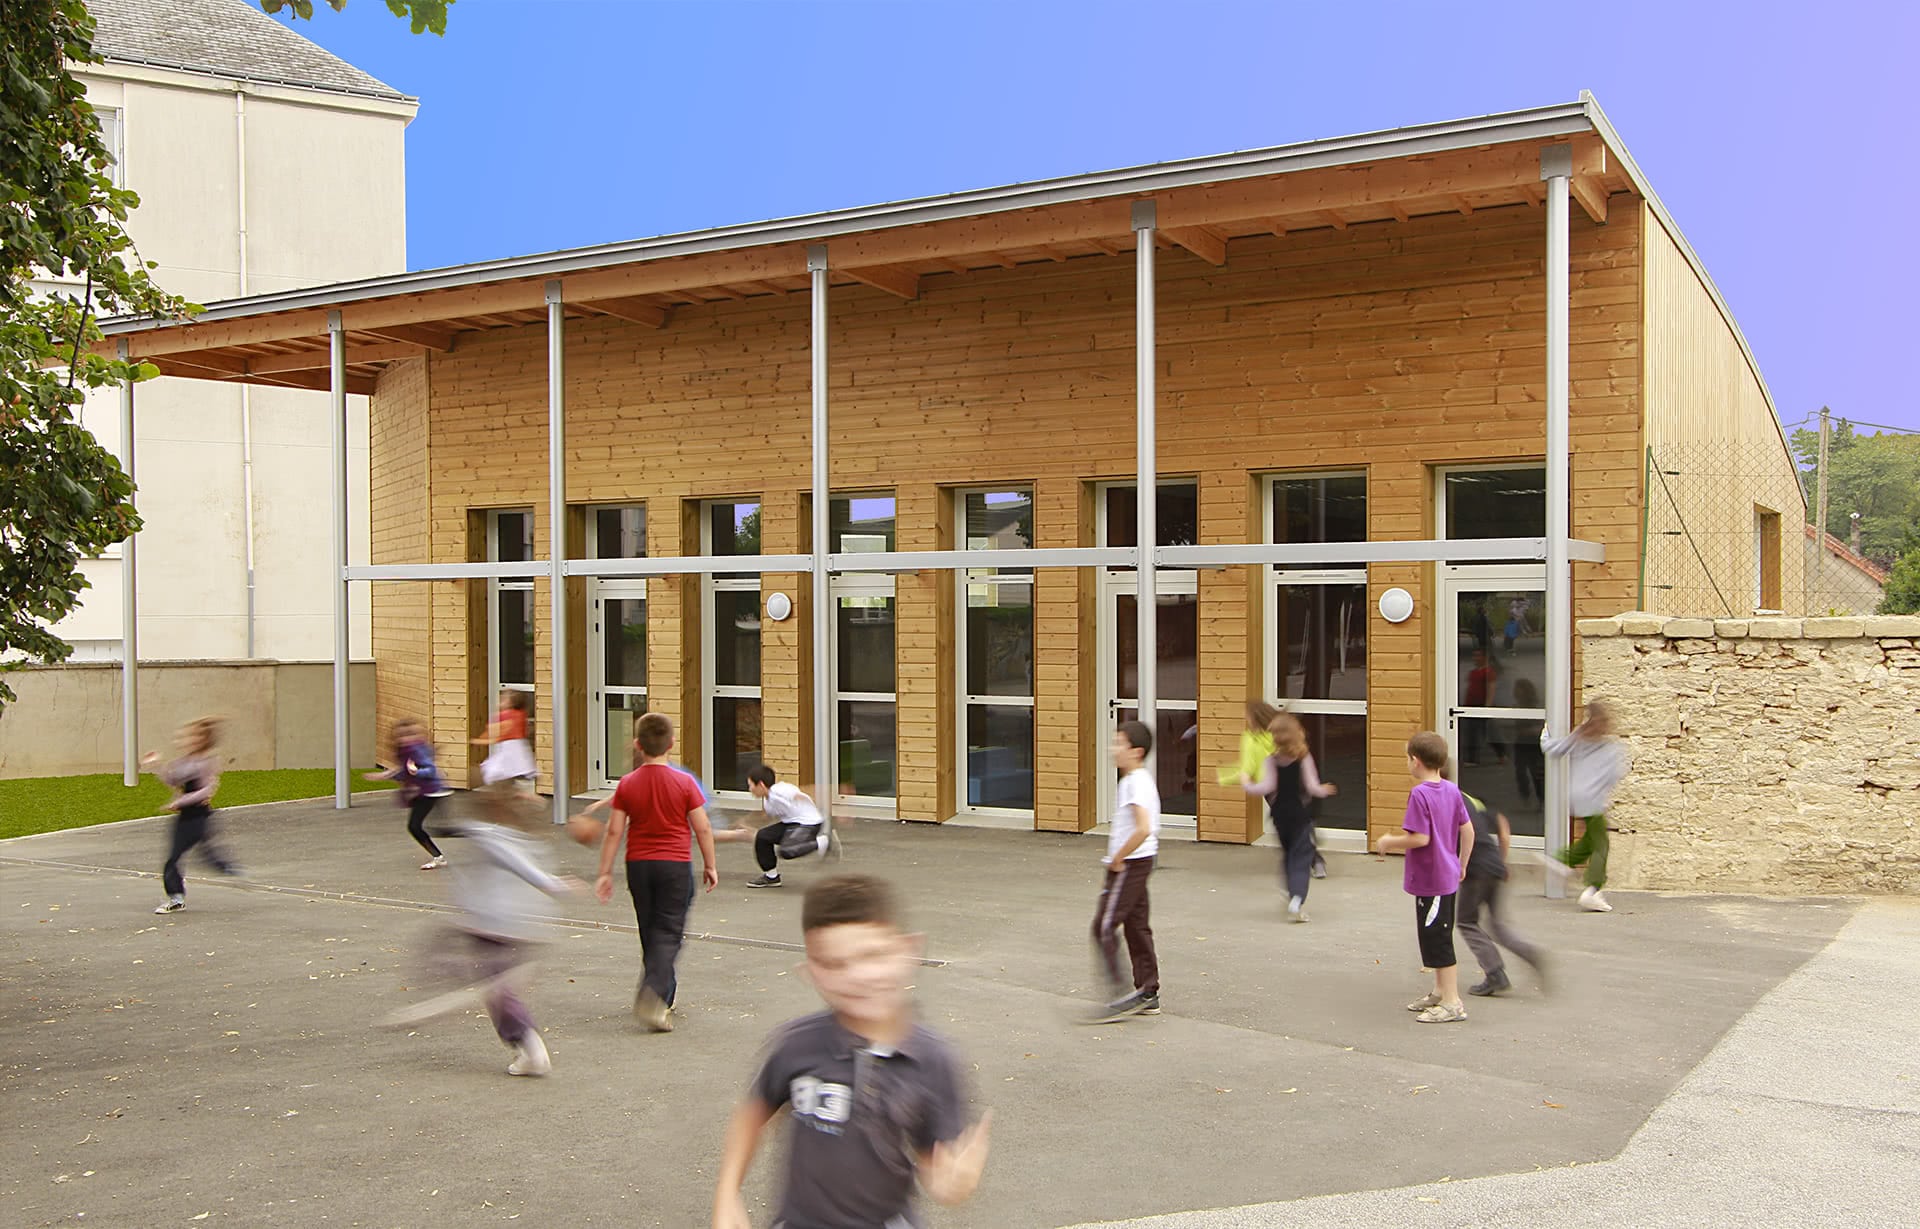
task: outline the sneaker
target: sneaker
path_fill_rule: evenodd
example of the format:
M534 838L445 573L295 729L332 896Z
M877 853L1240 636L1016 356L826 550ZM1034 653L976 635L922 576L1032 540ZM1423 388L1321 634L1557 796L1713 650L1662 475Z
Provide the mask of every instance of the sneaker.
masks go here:
M184 910L186 906L183 896L170 897L166 902L152 910L156 914L166 914Z
M1458 1022L1466 1020L1467 1013L1462 1003L1449 1004L1439 1003L1427 1008L1414 1017L1417 1023L1437 1023Z
M1475 996L1487 997L1498 994L1511 988L1511 984L1503 969L1490 973L1480 982L1469 989L1468 993Z
M1436 993L1429 992L1418 999L1407 1004L1407 1010L1411 1012L1421 1012L1438 1005L1440 1000Z
M1091 1012L1084 1022L1091 1024L1100 1024L1116 1022L1143 1012L1150 1001L1157 1001L1157 996L1149 996L1136 992L1117 999Z
M652 1031L664 1033L673 1031L674 1026L667 1006L653 991L643 988L636 995L633 1011L636 1021Z
M423 871L430 871L448 866L448 861L444 855L433 857L421 865L420 869Z
M844 861L844 850L840 839L832 824L828 823L825 839L826 843L823 852L823 859L828 858L837 861Z
M1291 897L1287 909L1290 921L1294 923L1306 923L1309 919L1304 907L1304 900L1300 897Z
M1157 994L1145 995L1143 1005L1137 1014L1145 1016L1156 1016L1161 1014L1161 1005Z
M1535 851L1534 857L1547 871L1551 875L1563 881L1573 873L1573 868L1556 858L1542 851Z
M1310 870L1311 877L1315 879L1327 879L1327 865L1323 857L1317 857L1313 860Z
M1589 886L1582 893L1579 899L1579 905L1583 910L1597 912L1612 912L1612 907L1600 889Z
M777 875L771 875L763 873L748 880L746 885L751 888L760 888L779 887L783 886L783 879Z
M506 1070L513 1076L543 1076L549 1074L552 1066L550 1056L542 1038L537 1031L530 1030L516 1047L516 1057Z

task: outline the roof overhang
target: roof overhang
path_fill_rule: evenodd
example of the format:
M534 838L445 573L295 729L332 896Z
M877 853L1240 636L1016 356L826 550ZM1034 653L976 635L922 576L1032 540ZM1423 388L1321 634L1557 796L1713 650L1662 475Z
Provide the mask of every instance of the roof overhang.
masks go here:
M368 392L382 367L401 359L453 348L464 334L543 320L546 282L560 278L569 316L614 316L656 328L665 327L676 307L788 294L808 287L808 247L825 243L835 284L865 284L910 300L927 277L1128 252L1136 246L1130 205L1148 197L1157 203L1158 241L1220 264L1231 240L1541 202L1539 147L1554 142L1573 146L1574 198L1590 217L1604 221L1609 196L1626 191L1656 201L1590 95L1575 103L1221 155L260 295L214 303L189 321L115 318L102 322L104 352L125 338L132 352L170 375L301 388L327 387L328 315L339 311L346 335L349 391ZM1709 288L1713 285L1683 240L1678 241Z

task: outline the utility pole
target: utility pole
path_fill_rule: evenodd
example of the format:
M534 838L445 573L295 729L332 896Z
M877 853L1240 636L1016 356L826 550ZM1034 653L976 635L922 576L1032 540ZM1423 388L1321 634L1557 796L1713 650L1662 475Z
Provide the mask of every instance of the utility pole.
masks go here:
M1820 411L1818 452L1816 474L1816 522L1814 564L1810 593L1806 604L1809 613L1817 613L1825 608L1816 604L1825 594L1822 578L1827 551L1826 544L1828 513L1828 471L1831 422L1829 408L1823 406Z

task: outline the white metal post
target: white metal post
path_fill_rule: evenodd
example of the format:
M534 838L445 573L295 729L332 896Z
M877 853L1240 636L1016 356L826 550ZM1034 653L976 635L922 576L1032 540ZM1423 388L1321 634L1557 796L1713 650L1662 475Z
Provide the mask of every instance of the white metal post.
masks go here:
M332 494L333 550L333 756L335 780L334 797L336 809L347 809L351 803L349 695L350 613L348 570L349 560L348 515L348 453L344 329L341 311L328 312L332 433L333 486Z
M1136 237L1136 343L1137 365L1136 463L1137 606L1136 697L1139 720L1154 730L1157 699L1157 572L1154 552L1157 545L1156 365L1155 348L1155 234L1158 213L1154 201L1138 201L1132 206L1132 224Z
M121 542L122 618L122 680L123 785L131 787L139 785L138 710L138 679L136 533L131 533ZM123 380L120 392L120 416L123 468L130 481L135 477L135 437L133 379ZM118 359L123 363L130 362L130 343L123 337L117 344ZM137 508L137 486L133 498Z
M549 382L548 394L549 440L548 452L550 596L550 694L547 706L554 788L553 811L555 824L565 823L570 810L569 713L567 686L567 640L566 596L562 562L566 556L566 526L564 368L564 308L561 282L557 279L546 282Z
M827 356L828 336L828 257L826 245L812 245L808 251L808 266L811 277L811 516L812 656L813 670L814 782L820 795L815 802L828 814L837 793L837 741L831 701L831 638L835 616L828 569L830 548Z
M1547 413L1546 418L1546 724L1552 736L1561 737L1569 727L1572 705L1572 602L1569 546L1570 512L1569 404L1569 199L1572 147L1559 144L1542 149L1541 174L1547 185L1546 211L1547 227L1545 272ZM1565 758L1552 757L1546 763L1545 844L1550 854L1564 847L1569 841L1569 808ZM1547 894L1558 897L1564 893L1561 876L1546 876Z

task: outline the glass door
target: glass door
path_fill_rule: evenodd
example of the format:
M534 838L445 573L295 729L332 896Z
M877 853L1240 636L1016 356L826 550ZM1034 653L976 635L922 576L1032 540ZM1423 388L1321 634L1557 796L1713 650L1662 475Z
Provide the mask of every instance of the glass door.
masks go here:
M1198 601L1193 573L1162 572L1157 580L1157 692L1152 763L1161 799L1163 823L1192 828L1197 822L1198 743L1197 699ZM1107 762L1108 747L1119 723L1138 718L1138 598L1130 572L1103 582L1102 686L1106 717L1099 746L1102 823L1111 818L1116 777Z
M1535 845L1544 833L1544 759L1538 738L1545 718L1545 618L1544 585L1539 568L1450 568L1444 582L1439 659L1442 709L1458 786L1508 817L1515 835Z
M589 607L589 719L590 789L611 789L632 766L633 722L647 711L646 625L647 609L645 580L591 580Z

